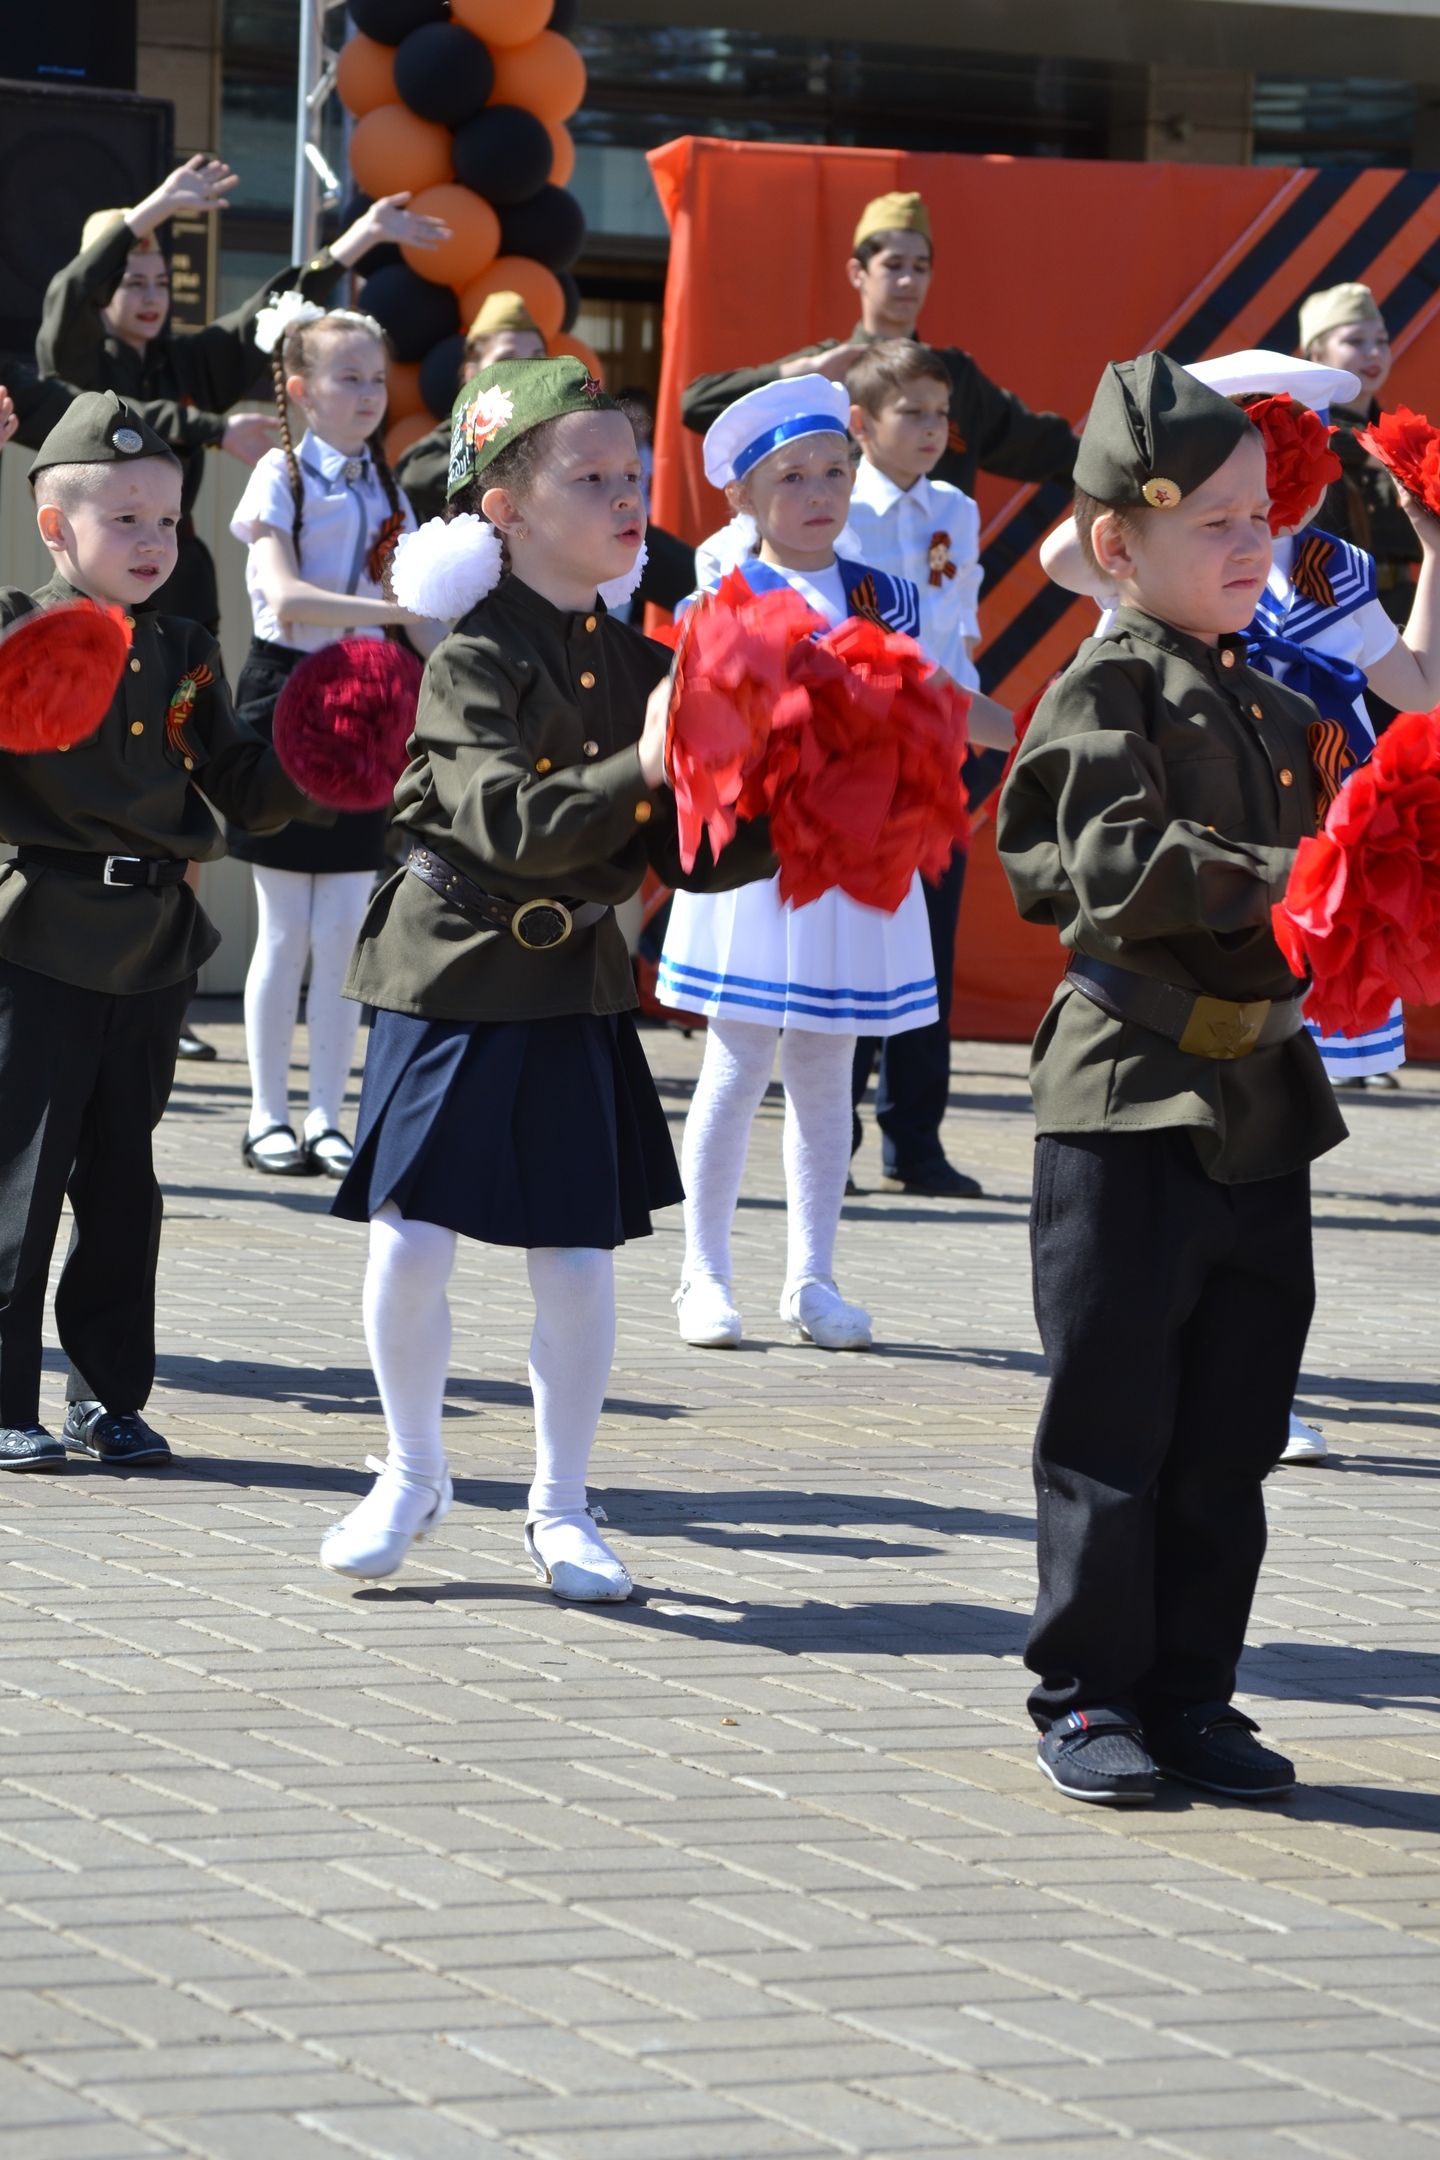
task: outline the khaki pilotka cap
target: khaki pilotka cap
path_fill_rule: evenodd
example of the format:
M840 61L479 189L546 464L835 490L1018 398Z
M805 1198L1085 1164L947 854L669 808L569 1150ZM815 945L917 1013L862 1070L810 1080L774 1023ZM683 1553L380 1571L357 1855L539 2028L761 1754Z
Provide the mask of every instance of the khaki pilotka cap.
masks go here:
M42 442L28 476L32 484L40 471L59 465L133 464L147 458L165 458L179 470L180 462L172 448L143 418L113 392L80 392Z
M862 211L853 236L852 249L857 249L866 239L881 233L914 231L921 234L928 240L932 238L931 223L927 207L919 193L898 191L885 194L869 202Z
M106 238L128 219L131 210L127 207L97 210L87 217L82 228L81 243L81 252L87 252L95 245ZM158 249L158 242L152 239L148 245ZM137 239L133 244L138 248L146 244Z
M509 332L528 333L544 337L521 295L513 291L497 291L487 296L470 325L466 335L468 341Z
M1107 367L1097 388L1081 438L1073 475L1076 487L1099 502L1114 506L1145 505L1157 509L1173 508L1217 471L1246 436L1259 435L1241 408L1196 379L1164 353L1149 353Z
M1303 355L1314 341L1330 332L1361 321L1383 321L1381 311L1370 288L1362 283L1344 283L1311 293L1302 301L1299 312L1299 346Z

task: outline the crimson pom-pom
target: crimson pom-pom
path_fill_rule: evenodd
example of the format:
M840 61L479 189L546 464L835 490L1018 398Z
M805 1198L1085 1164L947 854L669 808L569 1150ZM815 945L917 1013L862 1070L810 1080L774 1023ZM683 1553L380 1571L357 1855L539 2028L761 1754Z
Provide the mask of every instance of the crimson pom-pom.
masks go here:
M809 712L795 705L775 718L765 757L761 790L780 867L780 897L797 908L837 887L861 904L893 913L904 901L916 871L935 879L969 834L961 767L965 753L968 696L940 677L912 640L863 617L850 617L829 633L793 649L789 673L807 692Z
M1440 431L1423 415L1401 405L1392 412L1382 413L1377 422L1357 432L1356 441L1388 470L1399 484L1434 515L1440 515Z
M1246 405L1247 416L1259 430L1265 443L1268 491L1270 496L1269 522L1272 535L1297 529L1318 505L1329 487L1342 477L1341 462L1329 444L1336 430L1321 420L1311 408L1288 396L1277 395L1258 398Z
M0 750L24 754L66 749L86 739L99 727L116 694L132 640L124 609L83 600L28 614L0 637Z
M406 745L413 727L422 671L420 662L405 646L382 638L344 638L325 646L301 662L288 678L275 707L273 744L287 775L314 800L341 811L375 810L390 804L395 782L406 765Z
M1367 764L1352 774L1329 809L1322 833L1301 842L1284 897L1271 911L1275 935L1292 974L1313 978L1305 1012L1326 1034L1359 1035L1384 1023L1398 996L1426 1005L1440 1000L1440 714L1402 714L1388 727Z
M754 788L774 722L788 714L802 720L809 707L804 693L789 682L789 660L796 647L824 627L824 621L789 588L756 595L739 572L731 572L713 595L701 596L684 616L679 629L667 738L666 763L676 800L679 853L686 873L693 869L702 836L708 835L713 859L734 836L739 818L758 816L763 808Z

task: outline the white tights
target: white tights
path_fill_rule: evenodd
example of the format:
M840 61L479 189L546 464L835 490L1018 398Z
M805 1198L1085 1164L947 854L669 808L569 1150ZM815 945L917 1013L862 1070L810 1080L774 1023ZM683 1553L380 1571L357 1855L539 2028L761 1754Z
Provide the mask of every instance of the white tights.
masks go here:
M529 1365L536 1423L536 1468L528 1503L531 1522L582 1514L586 1505L586 1474L615 1350L614 1256L604 1248L530 1248L526 1256L535 1309ZM452 1340L447 1287L455 1256L456 1233L429 1223L405 1219L392 1202L371 1219L369 1257L364 1289L364 1329L387 1423L390 1468L433 1481L446 1470L440 1422Z
M252 1088L250 1136L287 1124L289 1064L306 961L310 963L307 1015L309 1062L309 1114L305 1123L313 1139L321 1129L338 1127L360 1016L359 1005L341 996L341 986L375 880L370 870L309 873L267 867L252 864L258 910L258 935L244 990L244 1015Z
M725 1017L710 1020L703 1061L682 1141L681 1169L685 1190L686 1278L705 1277L728 1283L732 1275L731 1234L753 1119L769 1082L778 1036L786 1104L783 1144L787 1199L787 1288L833 1278L834 1251L850 1155L854 1037L741 1022Z

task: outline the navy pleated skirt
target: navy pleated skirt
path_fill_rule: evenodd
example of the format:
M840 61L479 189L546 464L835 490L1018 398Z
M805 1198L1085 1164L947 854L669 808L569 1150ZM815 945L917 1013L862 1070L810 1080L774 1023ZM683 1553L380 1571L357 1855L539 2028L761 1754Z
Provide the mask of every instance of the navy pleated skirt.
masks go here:
M434 1020L381 1009L375 1015L366 1059L353 1165L337 1190L332 1212L347 1220L366 1221L391 1200L406 1218L431 1222L484 1243L522 1247L563 1246L610 1248L652 1232L651 1211L681 1201L682 1187L665 1116L633 1021L628 1014L485 1023Z

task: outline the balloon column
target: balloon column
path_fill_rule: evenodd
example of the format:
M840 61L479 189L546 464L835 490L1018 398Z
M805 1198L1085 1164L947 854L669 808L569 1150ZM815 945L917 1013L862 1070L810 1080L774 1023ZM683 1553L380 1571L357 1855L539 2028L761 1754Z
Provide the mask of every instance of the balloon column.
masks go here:
M452 237L437 249L402 249L368 263L361 303L386 329L392 346L387 448L392 460L450 410L457 386L464 332L490 292L519 292L553 352L570 352L600 373L594 351L569 335L581 302L572 271L586 238L583 212L566 185L574 169L575 149L566 123L583 101L585 64L566 34L577 15L575 0L363 0L349 0L353 29L338 58L337 92L353 119L349 162L355 185L367 197L412 190L412 208L444 220Z

